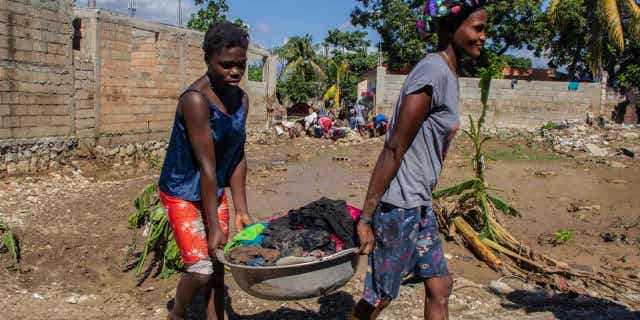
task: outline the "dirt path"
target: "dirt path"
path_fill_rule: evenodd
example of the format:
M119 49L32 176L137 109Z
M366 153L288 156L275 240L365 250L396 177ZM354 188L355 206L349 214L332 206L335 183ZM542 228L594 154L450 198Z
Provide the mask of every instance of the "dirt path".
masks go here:
M80 163L81 175L70 170L40 177L8 179L0 182L0 217L15 226L22 241L24 272L19 274L0 270L0 309L8 319L161 319L166 318L166 306L173 296L177 279L150 279L136 288L133 273L123 273L123 257L132 235L127 226L127 218L132 212L132 199L147 184L156 181L156 174L129 172L129 168L93 173L90 164ZM628 168L613 168L605 161L560 158L534 148L518 147L523 143L518 138L491 142L488 154L498 159L489 163L487 178L501 196L513 202L525 214L521 219L505 218L506 223L516 236L531 244L534 248L585 268L606 268L630 275L638 275L640 271L640 229L634 225L638 220L640 177L639 161L617 159ZM317 199L322 196L345 199L358 206L362 203L370 173L381 143L341 146L332 143L299 139L292 143L271 146L249 145L247 152L250 158L249 200L252 213L258 220ZM457 282L451 307L453 319L639 319L640 315L623 307L583 297L549 296L539 292L527 290L496 296L487 290L486 283L499 277L473 258L466 250L447 242L445 249ZM265 301L253 298L238 290L229 276L231 319L343 319L363 288L360 275L340 291L325 298L286 303ZM422 314L423 289L420 285L403 287L400 298L383 315L382 319L420 319ZM471 175L466 147L460 138L450 153L440 186L444 186ZM572 238L567 244L555 246L547 244L553 233L562 230L572 231ZM601 237L603 233L614 234L619 240L604 243ZM349 161L334 161L335 156Z

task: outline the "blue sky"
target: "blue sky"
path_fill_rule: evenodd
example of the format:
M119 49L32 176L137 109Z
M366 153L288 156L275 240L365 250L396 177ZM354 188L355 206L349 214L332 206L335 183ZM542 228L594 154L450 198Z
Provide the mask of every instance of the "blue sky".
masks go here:
M313 38L315 42L319 42L326 37L328 30L337 28L343 30L356 30L350 23L350 13L356 5L356 0L325 0L319 1L301 0L227 0L230 10L227 17L231 20L240 18L250 25L252 41L260 47L269 48L282 45L290 37L309 33ZM136 16L148 20L177 25L178 0L131 0L137 2L137 11ZM97 0L98 7L120 12L127 13L127 9L129 0ZM509 53L520 56L526 56L532 59L534 67L546 67L546 60L533 57L532 53L525 50L509 51ZM185 25L195 8L193 0L182 0ZM379 36L374 30L365 30L369 32L368 37L374 47L379 40ZM86 6L88 0L76 0L78 6Z
M252 39L257 45L267 48L282 45L287 38L297 35L311 34L315 42L319 42L326 36L329 29L355 30L350 23L350 14L357 2L353 0L326 0L320 1L298 0L226 0L230 8L228 15L229 20L240 18L250 25ZM178 0L135 0L137 4L136 16L144 19L171 24L177 24ZM98 7L120 12L127 13L128 0L97 0ZM183 0L184 21L186 22L195 8L193 0ZM379 41L379 37L375 31L367 30L373 46ZM78 6L87 6L87 0L78 0Z

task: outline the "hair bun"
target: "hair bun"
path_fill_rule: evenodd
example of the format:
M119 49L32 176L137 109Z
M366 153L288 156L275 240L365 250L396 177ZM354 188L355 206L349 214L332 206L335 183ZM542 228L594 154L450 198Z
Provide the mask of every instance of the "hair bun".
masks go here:
M425 0L425 5L421 11L420 18L416 26L421 34L425 36L438 32L438 23L440 19L448 16L455 15L474 10L478 8L482 7L486 4L487 0Z

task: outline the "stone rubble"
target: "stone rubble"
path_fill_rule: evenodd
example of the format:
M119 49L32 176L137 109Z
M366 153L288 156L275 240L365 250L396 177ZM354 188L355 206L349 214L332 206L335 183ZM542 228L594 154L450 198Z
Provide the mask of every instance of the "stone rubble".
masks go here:
M540 131L543 141L551 144L555 152L562 154L568 154L576 152L587 152L589 155L597 157L608 157L620 155L622 148L630 149L634 149L640 146L640 126L635 125L620 125L608 124L603 127L595 126L590 126L577 122L564 121L564 122L555 123L551 128L542 128Z

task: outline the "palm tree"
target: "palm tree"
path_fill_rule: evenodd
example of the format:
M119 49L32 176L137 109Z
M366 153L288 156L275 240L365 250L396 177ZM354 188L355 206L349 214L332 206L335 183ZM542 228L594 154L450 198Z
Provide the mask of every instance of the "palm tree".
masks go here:
M289 39L285 45L277 50L278 55L285 60L286 65L281 74L281 77L293 72L302 74L304 79L308 81L309 70L316 74L322 78L327 78L321 67L315 62L316 56L316 46L312 44L312 36L308 34L303 37L296 36Z
M333 83L326 91L323 96L324 101L333 100L334 102L333 107L339 109L340 103L340 83L346 78L349 67L347 61L337 62L333 59L329 61L329 66L328 70L330 75L330 79Z
M603 52L606 44L611 44L621 52L625 50L625 41L623 27L623 19L625 15L629 17L629 23L624 26L630 28L631 33L636 39L640 39L640 8L635 0L584 0L583 5L586 7L589 14L589 29L585 33L588 39L589 64L596 79L600 79L603 75ZM548 12L552 21L556 21L555 16L562 13L556 10L561 0L551 0Z

